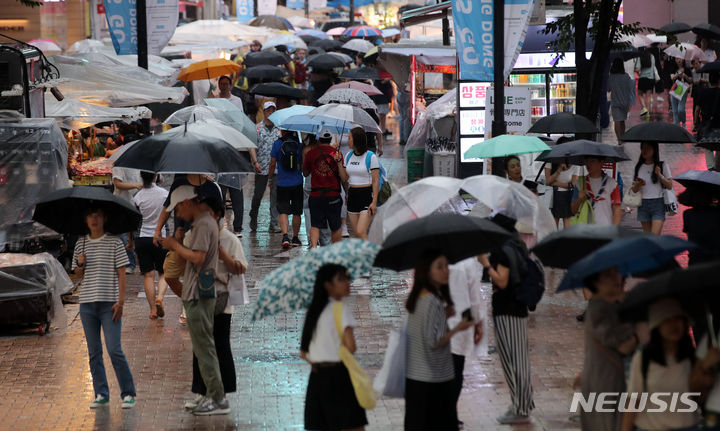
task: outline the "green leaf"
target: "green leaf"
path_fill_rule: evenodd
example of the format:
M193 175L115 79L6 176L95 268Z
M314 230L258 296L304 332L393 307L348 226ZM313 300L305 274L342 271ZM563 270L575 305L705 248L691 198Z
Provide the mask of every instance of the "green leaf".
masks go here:
M23 5L29 7L33 8L37 6L38 7L42 6L43 2L42 1L30 0L16 0L19 2Z

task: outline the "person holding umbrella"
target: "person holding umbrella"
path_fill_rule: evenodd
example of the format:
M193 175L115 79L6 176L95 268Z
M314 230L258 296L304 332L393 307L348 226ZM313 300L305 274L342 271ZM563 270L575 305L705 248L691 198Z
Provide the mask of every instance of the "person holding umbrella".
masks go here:
M618 185L616 181L604 172L602 167L603 159L596 156L589 156L585 158L585 166L589 175L583 177L579 177L578 181L573 190L573 195L571 207L573 214L577 213L580 204L586 200L590 200L593 211L593 223L597 225L619 225L622 219L622 214L620 194Z
M659 144L655 142L641 142L641 153L634 169L634 180L631 187L633 193L642 193L642 203L638 209L638 220L641 224L643 231L658 235L662 233L665 217L664 191L667 189L672 190L672 178L668 164L661 161L659 153Z
M219 95L216 97L228 99L233 105L239 109L244 112L243 100L239 97L236 96L231 93L233 87L231 77L224 75L219 77L218 82Z
M678 196L678 203L688 207L683 213L683 232L687 234L688 239L700 245L698 249L690 251L688 262L690 266L720 258L720 173L709 171L687 171L677 176L674 180L679 182L686 187L685 191ZM690 179L704 177L702 181Z

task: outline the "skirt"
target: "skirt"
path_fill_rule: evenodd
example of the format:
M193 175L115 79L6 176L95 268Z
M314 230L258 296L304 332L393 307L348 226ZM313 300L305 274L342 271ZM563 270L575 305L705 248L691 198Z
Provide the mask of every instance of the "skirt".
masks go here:
M312 430L339 430L357 428L368 424L365 411L358 403L347 368L341 363L337 363L314 368L310 375L306 394L305 413L305 429Z
M571 205L572 197L573 192L568 190L562 191L555 188L553 190L553 205L551 211L554 217L558 219L569 218L573 216L571 209Z

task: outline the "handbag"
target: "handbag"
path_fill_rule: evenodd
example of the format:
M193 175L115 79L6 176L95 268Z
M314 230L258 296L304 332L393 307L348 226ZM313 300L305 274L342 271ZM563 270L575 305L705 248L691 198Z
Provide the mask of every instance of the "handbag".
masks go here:
M230 305L245 305L249 304L249 295L244 274L240 274L238 275L232 275L229 280L228 284L229 296L229 301Z
M631 186L624 195L622 202L622 206L629 207L640 207L642 204L642 191L634 192Z
M690 85L680 80L676 80L670 90L670 94L674 99L682 100L686 96L690 89Z
M199 292L199 297L204 298L216 298L215 289L215 273L214 269L207 269L202 271L197 271L198 276Z
M360 406L367 410L372 410L375 406L376 402L371 381L352 354L342 342L343 337L342 318L342 313L343 303L338 301L333 304L333 311L336 328L340 337L341 343L338 353L343 364L347 369L352 383L357 400Z
M670 215L676 215L679 209L678 204L677 198L674 191L671 189L663 189L663 195L665 206L665 212Z
M583 224L592 224L594 220L594 212L590 199L586 199L585 201L581 203L575 215L570 219L570 225ZM581 176L578 180L578 186L579 190L585 191L585 177Z
M398 329L392 329L389 336L387 348L385 353L382 367L374 379L373 386L376 391L382 395L395 398L404 398L405 394L406 372L407 360L406 356L407 346L407 338L406 327L404 324L403 327Z

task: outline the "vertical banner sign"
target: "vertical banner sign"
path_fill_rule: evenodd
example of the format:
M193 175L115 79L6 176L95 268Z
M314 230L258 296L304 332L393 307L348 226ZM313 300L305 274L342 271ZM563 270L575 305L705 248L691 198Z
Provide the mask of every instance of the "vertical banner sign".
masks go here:
M505 0L505 19L504 24L505 30L504 49L505 53L504 72L504 80L507 80L521 51L533 11L534 7L534 1L544 1L542 0Z
M104 0L105 11L107 19L108 26L115 50L118 55L131 54L137 54L137 31L136 0Z
M287 0L286 5L288 8L297 10L299 9L303 9L305 8L305 4L307 0Z
M147 27L148 53L154 55L159 55L172 37L178 24L179 8L179 0L146 0L147 18Z
M493 0L452 0L452 9L455 33L455 40L459 64L459 76L460 80L484 81L492 81L494 64L493 55L494 34L493 27Z
M258 0L258 15L275 15L277 8L277 0Z
M253 0L236 0L236 13L238 22L246 22L252 20L254 17L254 4Z
M327 0L304 0L309 2L309 9L310 11L318 9L322 9L327 7Z

